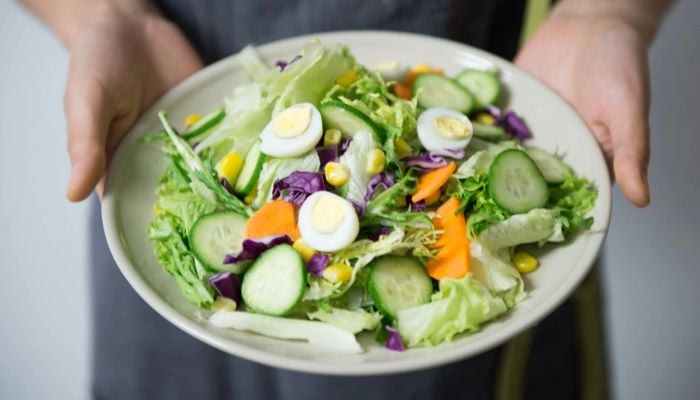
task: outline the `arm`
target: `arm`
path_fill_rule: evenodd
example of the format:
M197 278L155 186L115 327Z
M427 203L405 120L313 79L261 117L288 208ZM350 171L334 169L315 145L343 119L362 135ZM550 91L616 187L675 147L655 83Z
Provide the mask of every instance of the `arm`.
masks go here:
M671 4L672 0L563 0L556 5L549 18L517 55L516 63L550 85L569 101L584 119L598 140L611 168L612 173L629 201L638 206L649 204L649 189L647 179L647 169L649 157L649 85L647 52L665 13Z
M39 0L21 0L25 5L39 16L58 36L70 53L70 62L64 100L68 132L68 151L72 166L67 192L68 200L79 201L87 197L101 180L108 161L123 136L141 112L169 88L200 68L202 64L200 58L177 27L160 15L155 7L145 0L68 0L59 2Z

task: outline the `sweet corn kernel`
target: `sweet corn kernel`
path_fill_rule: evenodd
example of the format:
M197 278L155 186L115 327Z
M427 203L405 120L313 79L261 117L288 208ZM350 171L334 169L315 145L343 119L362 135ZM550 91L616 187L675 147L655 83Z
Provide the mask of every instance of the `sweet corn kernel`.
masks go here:
M367 157L366 172L371 175L379 173L383 171L385 165L386 159L384 152L380 149L373 149L369 151Z
M537 269L538 265L538 260L526 252L517 252L513 257L513 263L516 269L522 274L526 274L532 272Z
M304 242L301 237L294 242L293 247L301 255L305 262L309 262L309 261L316 252L314 249Z
M416 64L413 68L412 71L416 73L423 73L430 72L434 69L431 66L426 63L418 63L420 64Z
M324 146L339 145L342 139L342 134L340 130L336 129L327 129L324 135Z
M235 311L237 308L237 304L233 299L219 295L211 305L211 311L215 312L224 311Z
M336 187L342 186L348 182L350 178L350 171L348 167L342 164L334 162L329 162L324 166L325 176L326 180L332 185Z
M219 177L227 179L230 184L234 183L243 166L243 160L242 156L237 153L229 153L221 161L218 166L218 173Z
M185 122L185 126L189 127L195 124L199 121L200 121L202 117L200 114L194 113L196 114L191 114L186 117Z
M252 191L244 198L244 202L249 205L253 203L257 196L257 187L254 187Z
M492 125L496 122L494 118L491 114L482 112L477 115L475 119L476 122L487 125Z
M160 216L162 212L160 208L159 207L155 207L154 210L154 214L156 217L160 217Z
M323 272L323 278L327 280L335 283L340 282L346 282L350 280L352 275L352 268L345 264L340 264L338 263L329 265Z
M440 200L441 194L439 190L429 196L425 199L425 205L428 206L432 205L436 203Z
M406 196L397 196L395 200L398 207L404 207L407 205Z
M394 150L398 157L401 158L407 157L412 155L413 154L413 150L409 144L404 140L400 138L394 141Z
M336 79L336 83L344 87L348 87L349 86L357 80L358 78L357 72L354 70L349 70L341 75Z

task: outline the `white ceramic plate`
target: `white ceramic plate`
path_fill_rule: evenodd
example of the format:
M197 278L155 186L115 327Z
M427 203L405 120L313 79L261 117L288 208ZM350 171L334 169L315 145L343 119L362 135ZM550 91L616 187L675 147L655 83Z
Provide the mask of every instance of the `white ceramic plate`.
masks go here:
M595 223L591 232L581 235L568 245L552 247L541 255L541 268L526 277L527 298L506 315L486 325L478 333L462 335L450 342L430 348L415 348L402 353L388 351L374 342L369 334L361 335L360 340L366 351L357 355L341 355L320 351L303 342L277 340L250 333L215 329L201 319L199 310L182 297L174 280L162 270L147 239L146 226L151 219L157 179L163 168L159 144L146 144L138 138L146 133L159 131L157 109L167 110L172 121L182 121L190 112L204 113L218 106L236 85L246 81L234 55L199 72L170 91L139 119L118 150L109 169L102 210L103 223L109 247L122 273L140 296L162 316L194 337L231 354L272 366L308 372L344 375L386 374L428 368L476 355L498 345L541 320L567 298L586 275L595 260L603 242L609 221L611 202L609 175L603 157L593 137L582 120L568 104L547 87L508 62L478 49L453 42L419 35L370 31L329 33L288 39L258 47L261 54L269 61L292 58L309 39L318 38L324 43L346 43L360 62L368 66L387 60L399 60L408 64L427 62L445 69L447 75L454 75L467 66L498 67L507 88L509 106L523 116L534 133L532 144L565 154L565 160L579 173L591 178L598 186L600 193L594 211Z

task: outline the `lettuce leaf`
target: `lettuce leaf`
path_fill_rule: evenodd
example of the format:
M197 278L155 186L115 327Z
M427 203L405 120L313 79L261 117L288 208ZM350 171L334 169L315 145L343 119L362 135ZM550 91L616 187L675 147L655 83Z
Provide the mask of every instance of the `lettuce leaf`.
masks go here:
M239 64L244 68L252 80L251 84L237 87L226 101L226 117L212 134L197 147L198 154L206 150L210 152L214 163L229 152L245 154L275 113L279 112L292 105L302 102L309 102L318 106L322 98L335 84L336 78L352 68L356 63L345 46L323 47L318 41L306 44L299 60L290 64L282 71L267 66L252 46L248 47L238 55Z
M545 209L534 209L524 214L513 215L502 221L491 225L487 228L479 235L478 239L482 245L489 249L494 250L509 248L522 244L538 242L544 242L550 240L557 240L561 229L558 211Z
M300 157L290 158L268 158L266 159L258 179L256 197L252 204L253 208L258 208L271 199L273 185L276 180L284 178L295 172L315 172L320 170L320 160L316 151L313 150Z
M593 209L598 195L598 190L586 178L579 178L569 175L562 184L550 189L550 199L551 207L559 212L559 216L561 227L563 237L568 238L578 231L589 229L592 225L594 221L593 217L585 217L586 213Z
M377 225L392 225L402 227L427 228L432 227L432 222L427 213L423 212L405 211L405 207L399 207L397 201L398 198L407 196L413 193L417 182L416 169L411 169L397 182L389 188L374 196L367 204L365 211L361 219L362 224L366 226Z
M492 294L501 298L509 309L525 297L524 283L520 273L513 267L508 250L503 250L492 252L484 247L478 242L473 240L470 244L470 268L474 278L484 284Z
M148 225L148 239L153 242L156 255L158 261L165 271L174 277L184 296L187 300L202 308L209 307L214 299L213 290L207 281L208 273L196 259L186 244L186 237L181 228L178 218L169 213L163 213Z
M371 133L367 131L360 131L355 133L349 146L343 155L340 157L339 162L349 168L350 172L350 179L348 183L341 188L345 191L345 197L359 204L364 204L364 198L367 191L367 186L372 175L366 172L367 161L368 153L373 149L379 147Z
M474 331L478 329L479 325L496 317L506 312L507 306L499 297L492 295L485 285L477 280L470 273L460 279L454 279L448 278L440 280L440 290L433 294L431 302L420 306L398 311L398 330L402 337L409 347L421 345L429 346L449 341L456 335L465 331Z
M309 319L322 321L349 332L355 334L365 330L374 330L381 323L381 314L374 312L369 312L362 309L351 310L340 308L331 307L329 311L319 308L314 311L308 311L306 314Z

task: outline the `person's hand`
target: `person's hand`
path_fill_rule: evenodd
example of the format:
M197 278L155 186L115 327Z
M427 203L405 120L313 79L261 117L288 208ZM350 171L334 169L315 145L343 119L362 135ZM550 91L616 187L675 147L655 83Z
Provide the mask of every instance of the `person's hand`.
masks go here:
M67 190L67 198L72 201L80 201L87 197L101 180L110 157L126 132L141 112L169 88L202 67L200 58L177 27L151 10L143 12L127 12L114 7L104 7L92 13L85 23L78 29L69 44L70 62L64 101L68 132L68 151L72 168Z
M568 100L584 119L596 137L606 157L615 179L630 202L637 206L646 206L649 202L649 190L647 178L647 169L649 158L649 90L647 53L649 41L648 35L630 20L614 14L571 14L555 12L525 45L516 58L516 63L552 87Z

